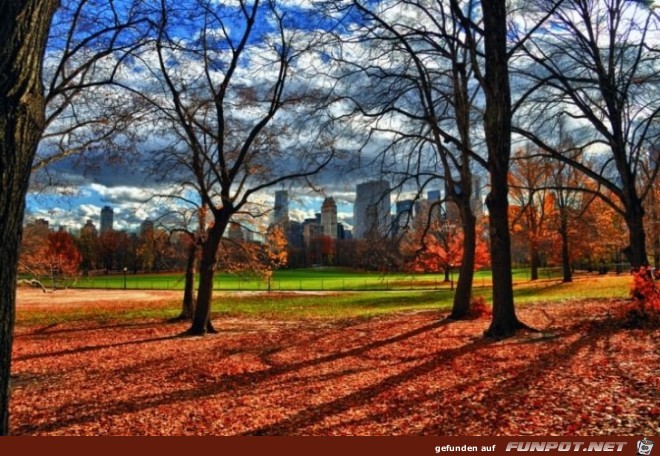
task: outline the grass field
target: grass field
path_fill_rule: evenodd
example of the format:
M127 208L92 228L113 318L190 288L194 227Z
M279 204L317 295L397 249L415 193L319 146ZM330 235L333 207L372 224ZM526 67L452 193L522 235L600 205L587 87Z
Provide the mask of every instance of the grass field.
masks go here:
M288 320L302 318L327 318L336 319L373 316L406 311L447 310L452 306L453 291L445 288L437 290L406 289L395 291L378 291L342 292L338 291L314 292L247 292L217 291L214 296L213 312L216 316L227 315L274 317ZM74 321L94 321L133 320L143 318L171 318L179 313L182 294L178 291L92 290L79 290L79 292L91 293L89 307L81 306L68 308L64 305L56 314L35 304L18 307L18 324L55 324ZM514 290L516 304L521 307L543 302L577 301L588 299L624 299L628 297L631 278L626 275L576 277L574 282L565 284L556 279L521 282L516 283ZM48 295L35 291L36 302L51 302L59 299L66 300L69 292L75 294L78 290L62 290ZM116 302L128 303L142 299L137 294L160 294L159 298L137 306L118 307ZM490 303L491 297L491 287L476 287L474 296L482 296ZM111 295L114 302L101 305L107 295Z
M376 272L355 271L338 268L315 268L313 269L297 269L276 271L271 282L271 289L279 291L370 291L387 290L430 289L434 290L451 289L458 277L458 273L452 273L450 282L444 282L444 274L405 274L397 273L383 274ZM106 289L157 290L179 290L184 288L184 273L166 273L164 274L126 274L115 274L81 278L73 286L77 288ZM222 273L217 273L215 281L215 290L252 291L268 290L267 280L252 276L239 276ZM489 287L491 283L491 271L478 271L475 277L475 287ZM561 271L555 267L541 270L540 279L553 279L561 276ZM513 272L514 281L518 283L529 280L529 269L518 269Z

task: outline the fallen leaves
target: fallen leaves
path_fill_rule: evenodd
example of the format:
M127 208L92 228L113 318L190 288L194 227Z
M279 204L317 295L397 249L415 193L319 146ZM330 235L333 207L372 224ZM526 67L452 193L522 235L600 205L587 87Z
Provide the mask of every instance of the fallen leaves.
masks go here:
M487 319L443 323L437 313L405 313L376 318L335 321L315 319L292 321L246 317L219 317L213 322L221 334L199 338L177 337L188 325L146 320L102 324L79 321L53 326L18 326L14 346L11 413L12 434L86 435L486 435L540 435L658 434L658 334L658 329L635 330L600 324L620 302L588 302L537 305L518 312L524 322L543 330L543 334L522 333L515 338L494 342L480 338L488 323Z

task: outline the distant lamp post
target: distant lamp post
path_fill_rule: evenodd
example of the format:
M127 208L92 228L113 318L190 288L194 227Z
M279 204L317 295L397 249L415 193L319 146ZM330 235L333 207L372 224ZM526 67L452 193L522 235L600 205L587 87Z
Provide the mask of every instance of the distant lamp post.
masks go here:
M123 268L124 280L124 290L128 289L127 288L127 267L125 267Z

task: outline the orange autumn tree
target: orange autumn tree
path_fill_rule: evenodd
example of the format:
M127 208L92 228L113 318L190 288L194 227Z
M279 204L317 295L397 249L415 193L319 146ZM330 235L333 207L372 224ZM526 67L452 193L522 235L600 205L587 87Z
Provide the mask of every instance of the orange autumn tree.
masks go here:
M552 169L547 159L539 155L535 149L528 147L524 149L519 149L514 153L513 162L509 175L510 197L511 202L509 210L510 230L514 237L522 237L527 245L527 259L530 265L530 280L537 280L543 252L548 251L548 241L556 234L551 228L549 222L556 211L555 196L548 188L550 184Z
M611 262L619 263L624 260L624 248L627 244L627 235L625 221L620 211L603 199L585 194L580 213L576 220L576 226L572 233L572 255L575 260L584 263L592 269Z
M406 258L405 269L411 272L424 273L435 273L444 272L446 282L450 281L450 272L461 265L463 254L463 234L457 225L444 221L432 221L428 229L419 225L402 244L402 253ZM477 239L475 253L475 271L490 264L489 249L483 238L481 230L477 227Z
M275 225L268 228L265 238L265 246L264 244L266 266L265 275L268 282L268 291L271 291L271 282L274 271L287 265L288 259L288 242L284 231L281 226Z
M61 279L65 285L67 280L77 277L79 273L79 268L82 261L82 256L74 243L72 236L63 230L52 232L39 227L27 227L22 245L19 267L19 272L31 274L38 280L42 277L50 277L52 288L55 289L56 280Z

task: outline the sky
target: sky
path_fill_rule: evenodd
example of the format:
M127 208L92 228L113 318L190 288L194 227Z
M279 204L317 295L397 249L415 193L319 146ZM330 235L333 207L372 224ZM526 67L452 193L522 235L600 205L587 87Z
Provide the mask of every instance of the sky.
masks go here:
M115 229L133 231L147 218L155 220L178 205L175 201L154 200L152 195L173 192L175 173L162 172L157 179L150 171L158 152L169 148L178 138L170 125L150 113L119 126L106 118L99 118L99 113L109 110L125 115L133 109L134 98L125 90L96 87L82 94L80 101L51 122L47 131L50 136L41 142L40 155L47 154L61 146L82 143L91 136L100 136L114 127L126 127L124 132L110 141L90 145L83 161L76 158L64 159L35 174L32 188L27 197L26 221L41 218L47 219L53 227L62 226L75 232L89 219L99 225L101 208L107 204L114 209ZM319 212L324 198L331 195L338 204L338 221L352 227L354 193L356 184L379 177L381 167L395 169L400 155L391 163L372 163L373 156L386 148L394 137L389 131L410 127L393 116L377 123L367 119L341 123L329 132L335 147L347 155L312 179L312 185L292 184L279 185L254 195L254 201L272 210L275 190L289 189L291 219L300 221ZM286 90L310 93L333 89L358 91L362 97L380 96L372 81L347 78L338 84L328 76L338 68L333 67L324 51L303 53L292 62L293 73ZM295 34L292 44L297 49L319 38L328 28L349 37L360 22L356 16L344 17L340 14L319 20L313 0L280 0L281 9L291 26L287 33ZM240 62L234 79L245 87L268 88L277 73L273 58L277 35L272 14L260 22L254 39L250 42L251 52ZM126 60L117 77L122 83L155 99L166 99L162 79L152 77L158 60L148 47L146 51ZM312 131L318 126L310 124L310 113L294 108L283 112L275 126L288 134L277 138L282 149L293 149L308 141L318 140L314 134L304 135L305 129ZM168 65L184 80L196 81L202 73L200 64L183 52L172 52ZM61 48L67 44L54 36L46 59L45 86L51 88L50 80L64 77L53 69ZM235 119L243 126L258 117L258 106L242 106L238 101L230 99L235 108ZM172 31L176 38L191 48L202 35L187 24ZM342 57L358 60L370 54L363 44L356 40L342 48ZM236 42L244 26L237 15L229 15L225 20L226 34ZM122 53L114 53L96 64L91 74L100 77L117 63ZM91 126L76 133L61 134L73 118L87 120ZM214 76L226 70L228 50L226 45L224 50L218 52ZM347 102L333 104L326 114L341 115L347 108ZM276 164L283 169L297 165L292 154ZM412 189L408 187L391 199L409 199ZM107 8L107 2L100 2L94 11L97 17L105 17L97 8ZM425 191L438 189L442 185L439 181L430 185ZM236 5L236 1L216 0L217 4ZM59 100L54 97L48 111L53 112ZM404 13L399 10L390 10L387 14L396 16ZM218 42L222 42L222 33L216 28ZM368 142L366 132L376 127ZM80 30L89 29L91 23L83 23ZM175 4L182 7L190 0L182 0ZM340 16L344 21L340 27L337 21ZM103 46L100 39L94 46Z

